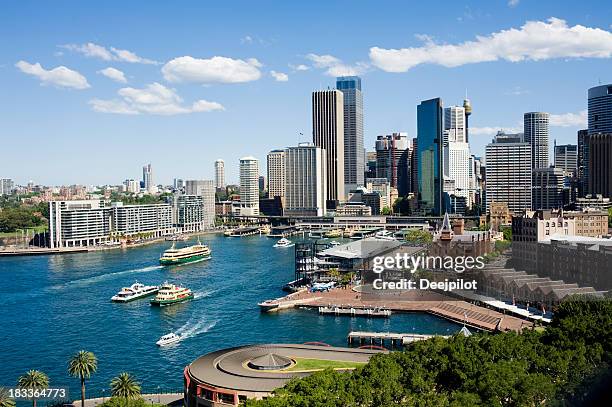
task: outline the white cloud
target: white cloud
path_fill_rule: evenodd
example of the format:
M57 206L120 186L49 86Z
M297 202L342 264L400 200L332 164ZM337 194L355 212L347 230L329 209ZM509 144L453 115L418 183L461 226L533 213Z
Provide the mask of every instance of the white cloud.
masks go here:
M107 67L107 68L97 71L97 73L101 74L117 82L123 83L127 83L127 80L123 72L119 70L112 67Z
M24 73L34 76L40 79L41 83L45 85L50 84L59 87L78 89L85 89L90 87L90 86L85 77L78 72L70 69L64 66L59 66L50 70L44 69L39 63L31 64L23 60L16 63L15 66Z
M587 127L587 110L583 110L577 113L551 114L550 115L549 122L550 126L557 127Z
M262 65L257 59L252 58L245 60L216 56L209 59L200 59L189 56L184 56L173 59L165 64L162 68L162 72L166 80L170 82L220 83L236 83L247 82L257 80L261 77L261 73L259 69Z
M612 54L612 33L603 29L587 27L580 25L569 27L565 21L557 18L551 18L546 21L528 21L522 27L499 31L486 36L477 36L475 40L456 44L439 44L427 41L423 46L399 49L370 48L369 54L372 64L388 72L405 72L412 68L422 64L435 64L447 67L454 67L474 63L504 60L515 62L530 60L536 61L557 58L610 58Z
M68 44L60 46L62 48L85 55L85 56L104 60L105 61L118 61L131 63L152 64L158 64L158 62L141 57L130 51L119 49L112 47L109 49L103 46L90 42L85 44Z
M348 65L344 63L339 59L331 55L319 55L311 53L306 56L307 59L311 60L316 68L325 69L327 75L336 77L339 76L349 76L362 74L368 69L368 65L362 62L359 62L354 65Z
M520 2L520 0L508 0L508 6L510 7L514 7L518 6L518 5Z
M307 65L303 64L299 64L295 65L293 64L288 64L288 65L292 70L297 71L306 71L310 69Z
M289 79L288 75L285 73L279 72L272 70L271 72L270 70L270 74L276 81L283 82L287 82Z
M190 106L185 106L181 97L172 89L166 87L158 83L148 84L145 88L136 88L128 87L120 89L118 94L122 99L103 100L99 99L92 99L89 103L95 111L104 113L127 114L143 114L166 115L186 114L196 112L208 112L218 110L225 110L221 104L204 100L199 100L195 102Z
M253 43L253 38L249 35L244 36L246 37L241 38L240 42L243 44L249 44Z

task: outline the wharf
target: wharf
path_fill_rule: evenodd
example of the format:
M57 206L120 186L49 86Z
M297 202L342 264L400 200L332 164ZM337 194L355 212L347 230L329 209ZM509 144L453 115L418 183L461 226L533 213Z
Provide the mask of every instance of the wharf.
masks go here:
M347 338L349 344L358 344L360 345L368 343L372 345L379 343L382 347L385 343L389 343L391 346L406 345L413 342L430 339L436 337L447 338L450 336L403 333L379 332L350 331Z
M318 308L319 314L330 315L343 316L347 316L356 317L356 316L372 318L377 317L387 318L391 316L391 312L389 309L381 308L357 307L346 307L330 305L331 306L322 306Z
M273 305L278 309L301 308L310 308L317 309L335 304L344 308L384 308L396 313L425 312L475 329L487 331L512 331L519 332L526 328L533 328L533 323L509 314L505 314L464 301L455 299L435 292L403 292L388 296L367 295L353 289L345 288L336 288L326 292L313 293L303 290L285 297L267 301L268 306Z
M70 248L46 248L43 247L39 248L0 248L0 257L7 256L19 256L42 255L66 254L75 253L81 253L90 251L90 249L86 247Z

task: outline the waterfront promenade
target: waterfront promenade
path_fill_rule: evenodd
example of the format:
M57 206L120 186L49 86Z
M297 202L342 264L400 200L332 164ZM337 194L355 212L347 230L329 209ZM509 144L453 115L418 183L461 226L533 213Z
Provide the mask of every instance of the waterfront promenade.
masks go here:
M165 393L163 394L145 394L141 395L147 404L160 404L172 406L181 406L183 402L183 393ZM87 399L85 401L84 407L95 407L100 405L104 403L104 401L108 401L110 397L101 397L97 398ZM72 405L76 407L81 407L81 399L72 402Z
M312 293L305 290L277 300L279 310L298 307L313 308L332 306L362 308L386 308L395 313L424 312L477 329L489 331L519 331L534 326L531 322L509 315L505 314L464 301L454 299L435 292L427 291L403 291L384 296L362 293L354 289L346 288L337 288L326 292L320 292Z

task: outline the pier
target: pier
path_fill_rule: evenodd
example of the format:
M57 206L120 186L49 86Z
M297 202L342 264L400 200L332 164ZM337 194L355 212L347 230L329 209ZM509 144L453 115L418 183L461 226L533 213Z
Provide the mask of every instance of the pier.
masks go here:
M260 233L260 228L258 227L240 227L235 229L226 231L223 235L230 237L239 237L246 236L255 235Z
M512 331L519 332L526 328L530 328L534 326L533 322L515 316L479 306L466 301L458 300L436 292L404 292L389 296L375 296L362 293L359 290L348 288L335 288L327 292L311 293L304 289L291 295L266 302L267 310L262 307L263 312L280 309L307 308L318 310L322 307L331 307L335 304L341 304L342 308L367 309L385 309L393 313L425 312L452 321L470 328L486 331ZM326 313L334 315L331 311Z
M378 317L386 318L390 317L392 312L388 309L375 307L376 308L362 307L347 307L331 305L329 306L322 306L318 308L319 314L328 315L330 314L338 316L365 317L371 318Z
M391 347L396 346L404 346L410 343L422 340L426 340L435 337L447 338L450 336L403 333L379 332L373 332L353 331L348 334L347 340L350 345L358 344L361 345L367 344L374 345L378 344L383 347L387 342Z

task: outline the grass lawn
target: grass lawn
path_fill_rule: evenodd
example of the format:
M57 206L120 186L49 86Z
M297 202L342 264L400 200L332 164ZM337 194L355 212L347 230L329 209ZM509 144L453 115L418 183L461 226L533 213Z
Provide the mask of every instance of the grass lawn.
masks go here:
M25 232L22 236L22 230L18 230L14 232L0 232L0 238L9 237L17 237L22 238L20 237L25 236ZM29 228L28 231L30 238L35 233L39 233L47 231L48 229L46 225L40 225L42 226L32 227L34 228Z
M340 361L332 360L315 359L303 358L292 358L295 360L296 364L290 368L283 371L308 371L323 370L327 368L336 369L353 369L365 365L365 363L361 362Z

